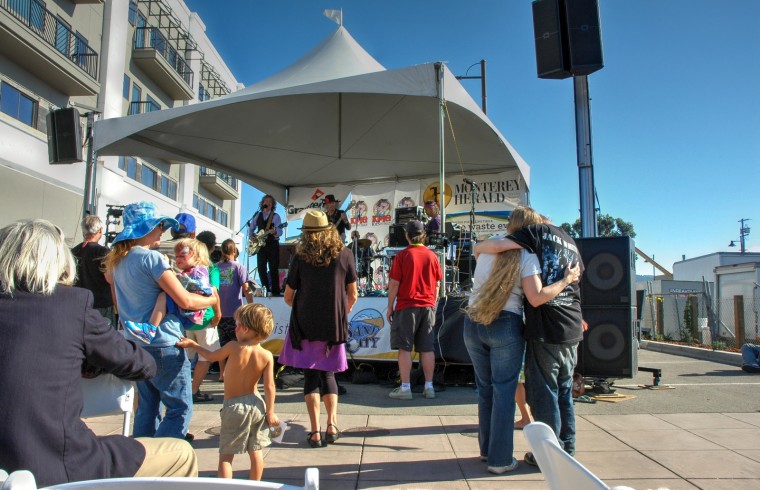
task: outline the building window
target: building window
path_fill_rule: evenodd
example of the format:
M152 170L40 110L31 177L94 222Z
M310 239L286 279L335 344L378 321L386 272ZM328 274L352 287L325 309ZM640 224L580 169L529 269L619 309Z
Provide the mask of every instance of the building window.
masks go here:
M177 200L177 182L162 172L144 163L138 161L132 157L119 157L118 163L118 167L126 173L128 177L174 200Z
M130 0L129 5L128 22L134 27L137 20L138 10L137 0Z
M141 97L141 89L136 83L132 85L132 114L139 114L141 111L140 105Z
M71 33L70 26L66 22L59 18L56 18L56 37L55 46L57 50L66 56L70 55L69 54L70 44L70 37Z
M146 96L147 102L145 112L159 111L161 108L159 104L149 95Z
M4 82L0 83L0 111L32 127L36 127L34 123L37 107L36 101L30 97L24 94L14 87Z
M203 85L199 83L198 100L200 101L204 101L210 99L210 95Z
M197 194L193 194L193 206L198 210L199 214L207 217L224 226L228 226L228 213Z
M123 87L123 97L125 100L129 100L130 87L131 81L128 75L124 74Z

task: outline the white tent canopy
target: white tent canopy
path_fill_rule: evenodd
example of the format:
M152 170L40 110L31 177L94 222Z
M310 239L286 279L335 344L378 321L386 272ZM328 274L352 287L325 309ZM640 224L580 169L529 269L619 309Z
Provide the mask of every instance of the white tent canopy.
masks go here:
M292 187L382 181L395 181L438 176L440 168L439 94L436 62L387 71L358 44L343 26L297 62L269 78L227 96L191 105L154 112L98 121L95 126L95 151L100 155L127 155L158 158L176 162L191 162L221 171L237 177L283 201L286 189ZM444 68L442 98L445 102L444 143L447 166L446 175L473 175L517 168L529 188L529 167L494 126L452 74Z

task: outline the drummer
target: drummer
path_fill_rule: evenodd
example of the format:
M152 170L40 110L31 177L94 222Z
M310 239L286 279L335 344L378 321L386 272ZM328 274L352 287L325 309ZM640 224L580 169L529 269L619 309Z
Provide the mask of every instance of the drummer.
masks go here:
M369 265L369 263L375 254L372 247L372 241L369 239L361 239L358 229L351 232L351 238L352 240L348 247L352 250L357 263L357 272L360 277L367 277L368 273L371 278L372 273L372 269Z

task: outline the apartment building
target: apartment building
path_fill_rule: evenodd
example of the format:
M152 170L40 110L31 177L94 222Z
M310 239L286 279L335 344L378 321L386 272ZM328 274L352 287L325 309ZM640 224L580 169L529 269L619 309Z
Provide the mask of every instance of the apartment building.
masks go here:
M111 118L192 104L224 95L241 88L207 36L202 20L180 0L0 0L0 203L0 227L23 218L45 218L59 225L74 244L82 239L78 225L87 206L84 201L86 162L58 165L49 165L47 115L51 110L74 106L80 113L83 144L87 143L87 113L96 118ZM241 181L203 166L126 155L119 157L94 157L95 184L91 210L108 222L108 231L120 231L119 206L140 200L154 201L163 213L191 212L197 216L198 229L214 231L220 241L231 236L240 228Z

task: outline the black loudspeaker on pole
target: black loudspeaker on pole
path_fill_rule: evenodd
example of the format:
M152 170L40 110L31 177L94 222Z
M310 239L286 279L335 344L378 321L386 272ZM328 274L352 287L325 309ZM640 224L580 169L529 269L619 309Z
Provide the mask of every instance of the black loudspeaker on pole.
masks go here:
M532 5L538 77L546 79L561 79L577 76L587 75L604 67L601 34L601 27L598 0L535 0Z
M74 108L64 108L50 112L47 116L48 144L49 164L69 164L82 161L82 143L80 119L79 112Z
M576 370L585 376L611 378L633 378L638 370L636 335L636 314L634 246L633 240L628 237L610 237L606 238L580 238L576 240L585 268L581 281L581 304L584 318L589 327L579 348L579 360Z

